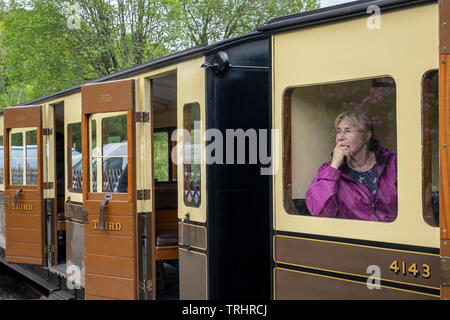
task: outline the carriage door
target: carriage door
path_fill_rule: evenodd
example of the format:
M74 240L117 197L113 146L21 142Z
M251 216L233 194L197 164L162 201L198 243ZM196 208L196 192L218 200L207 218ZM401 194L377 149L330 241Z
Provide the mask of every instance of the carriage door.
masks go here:
M6 220L6 260L10 262L43 265L47 265L46 248L45 225L43 195L43 176L42 172L43 164L43 139L42 106L32 106L8 108L4 109L4 132L5 168Z
M204 70L199 67L204 59L197 59L180 64L178 68L177 86L178 90L178 108L177 126L179 130L184 132L181 145L182 155L178 152L178 157L184 160L178 164L178 177L184 177L178 181L178 202L179 254L180 300L193 299L197 300L208 299L207 265L208 261L206 214L206 191L205 180L206 170L205 165L201 160L202 141L201 137L204 132L205 106L205 81Z
M124 80L82 86L82 144L83 166L83 185L83 204L89 215L89 223L85 229L85 281L86 299L144 299L152 297L151 264L146 261L152 261L151 246L147 246L146 240L151 229L138 222L151 215L145 207L150 201L150 179L145 180L146 173L143 165L137 165L142 159L149 158L145 153L150 150L144 138L150 129L137 120L136 110L140 111L139 82L135 79ZM139 148L136 148L136 136L143 140L139 140Z

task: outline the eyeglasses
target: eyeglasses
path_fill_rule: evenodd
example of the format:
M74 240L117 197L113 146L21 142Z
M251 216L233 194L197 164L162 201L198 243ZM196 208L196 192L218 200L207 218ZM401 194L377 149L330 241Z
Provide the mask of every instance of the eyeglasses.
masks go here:
M353 133L360 131L361 130L353 130L347 129L343 130L340 129L336 130L335 135L336 133L336 136L343 134L345 136L347 136Z

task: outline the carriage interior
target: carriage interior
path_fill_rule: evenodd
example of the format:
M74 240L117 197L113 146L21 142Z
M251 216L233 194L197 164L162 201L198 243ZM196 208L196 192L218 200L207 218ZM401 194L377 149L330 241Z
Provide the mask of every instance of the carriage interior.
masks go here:
M175 72L152 80L153 124L154 129L153 138L154 179L155 199L155 231L157 278L157 291L156 295L158 299L165 299L178 298L178 203L177 168L170 157L176 141L172 141L172 134L177 126L177 78Z

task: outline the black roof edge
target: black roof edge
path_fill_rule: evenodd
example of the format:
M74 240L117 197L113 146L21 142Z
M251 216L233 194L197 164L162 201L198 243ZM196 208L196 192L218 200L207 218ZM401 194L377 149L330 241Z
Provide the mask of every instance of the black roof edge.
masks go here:
M255 31L211 44L206 43L166 56L138 65L133 66L123 70L98 78L90 80L86 82L57 92L41 97L21 103L12 107L30 105L42 103L51 100L56 100L65 96L81 91L81 87L84 85L102 82L104 81L121 79L142 73L154 69L159 68L176 63L202 55L206 55L220 50L230 46L257 40L268 37L264 32ZM0 115L4 113L0 110Z
M98 78L90 80L86 82L48 95L24 102L12 107L30 105L42 103L46 101L57 99L80 91L83 85L97 83L105 81L122 79L128 77L157 68L159 68L194 57L202 55L204 50L209 45L205 44L201 44L201 45L191 48L172 54L141 64L133 66L117 72ZM0 110L1 114L4 110Z
M267 33L274 33L287 31L309 27L312 27L345 20L353 19L373 14L373 12L367 14L367 10L370 5L375 5L379 7L382 13L397 10L423 5L439 1L437 0L361 0L315 10L287 16L273 19L269 21L266 25L261 26L256 30Z
M234 46L258 40L264 39L268 37L268 35L262 32L258 31L254 31L252 32L238 36L228 39L220 41L209 46L205 49L204 54L207 55L214 53L220 50L223 50L231 46Z

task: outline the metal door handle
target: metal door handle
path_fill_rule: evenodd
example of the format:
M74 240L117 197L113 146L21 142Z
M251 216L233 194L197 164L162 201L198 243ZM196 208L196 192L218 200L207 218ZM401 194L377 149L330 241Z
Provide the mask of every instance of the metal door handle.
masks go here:
M181 236L180 234L181 241L181 245L184 246L185 246L184 243L184 227L185 229L184 225L185 221L190 219L190 214L188 213L186 213L185 217L182 219L181 224ZM186 249L190 250L190 246L186 246Z
M19 198L19 196L22 192L23 191L22 189L18 189L15 193L14 201L14 205L16 206L18 202Z
M107 204L109 200L107 199L106 199L102 202L100 210L99 229L100 231L104 231L104 211L107 206Z

